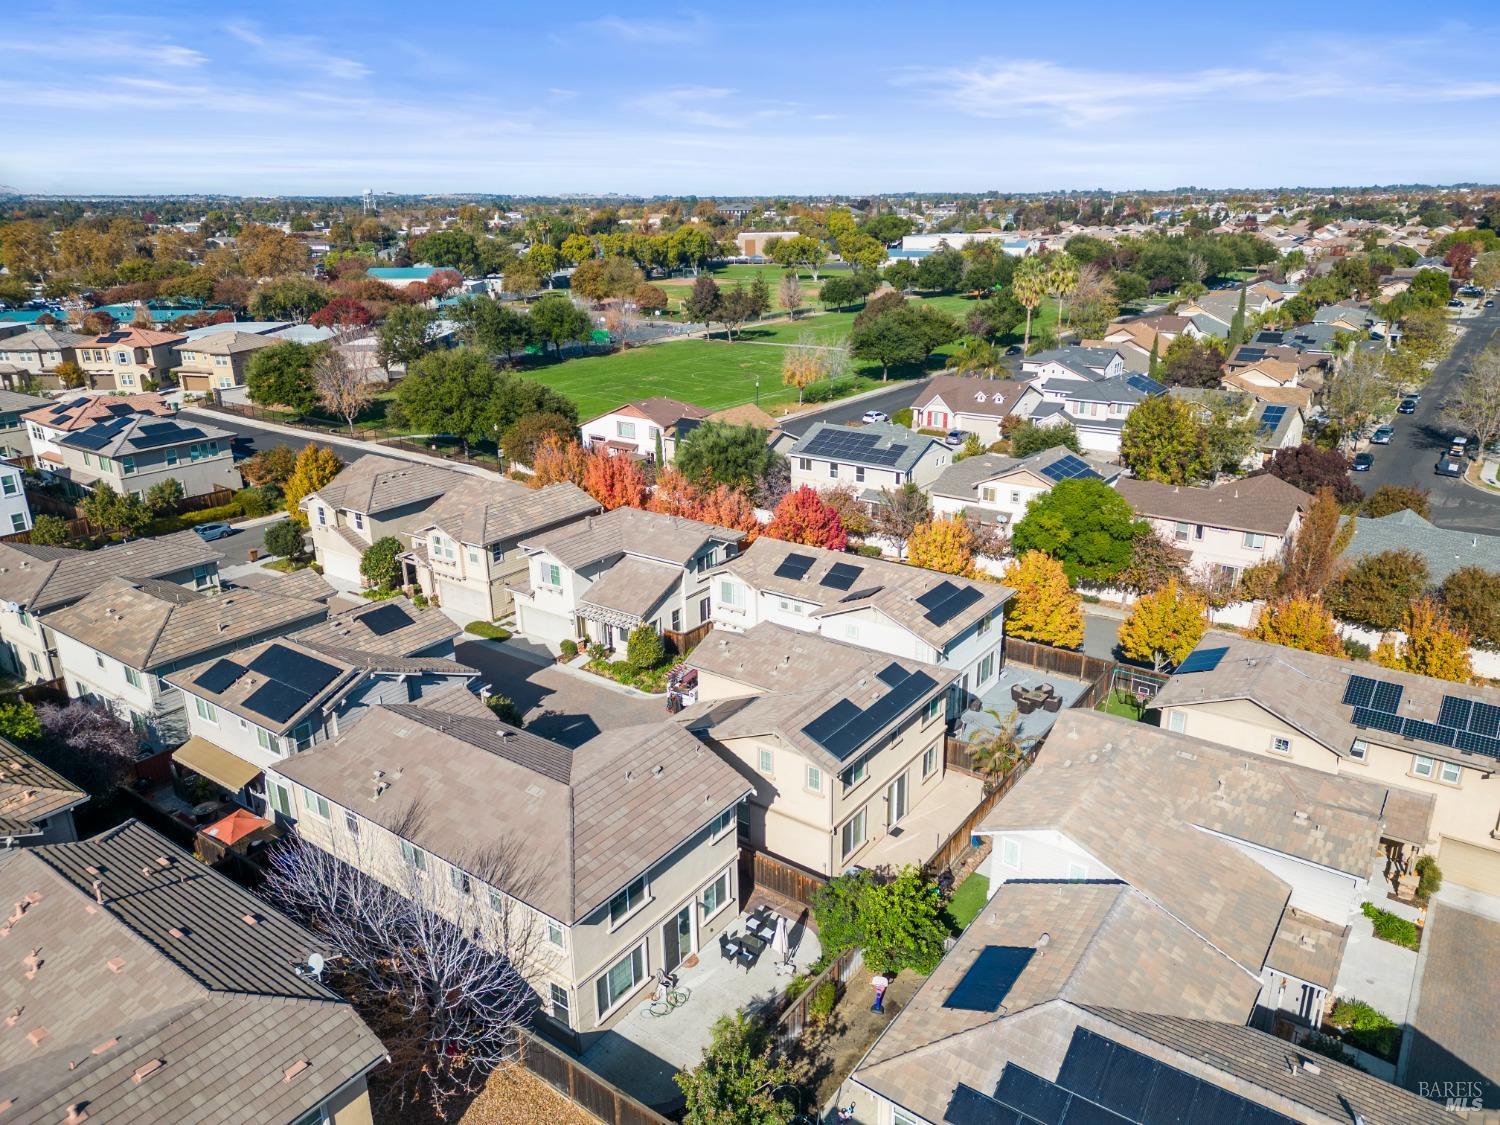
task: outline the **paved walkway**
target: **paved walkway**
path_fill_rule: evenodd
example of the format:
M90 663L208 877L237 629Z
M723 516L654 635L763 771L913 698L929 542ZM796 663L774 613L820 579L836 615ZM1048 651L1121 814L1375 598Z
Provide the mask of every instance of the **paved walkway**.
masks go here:
M1348 921L1350 933L1334 991L1337 997L1363 1000L1398 1023L1405 1021L1416 976L1418 952L1375 938L1372 923L1360 910L1362 903L1368 901L1380 908L1413 921L1419 918L1419 910L1414 906L1389 899L1385 893L1387 887L1381 869L1377 865L1364 892L1351 911Z

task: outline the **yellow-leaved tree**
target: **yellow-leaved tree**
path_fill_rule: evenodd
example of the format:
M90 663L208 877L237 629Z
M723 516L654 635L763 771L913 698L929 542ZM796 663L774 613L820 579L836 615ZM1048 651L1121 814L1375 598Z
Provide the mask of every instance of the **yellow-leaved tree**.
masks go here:
M1319 597L1292 596L1268 604L1263 610L1252 635L1260 640L1285 646L1335 656L1343 656L1343 647L1332 616Z
M1012 562L1003 575L1001 581L1016 592L1007 609L1005 628L1007 635L1065 648L1077 648L1083 643L1084 623L1080 597L1071 587L1062 566L1058 561L1039 551L1028 551Z
M285 506L290 516L304 526L308 524L307 515L299 509L299 502L305 497L321 488L334 478L343 467L343 461L331 450L308 443L298 454L294 468L284 487Z
M1404 612L1400 627L1405 638L1398 640L1390 634L1383 638L1373 655L1373 660L1386 667L1449 681L1468 682L1473 676L1469 647L1470 638L1467 632L1454 624L1433 599L1424 597L1416 600Z
M955 575L969 575L973 568L973 534L966 519L960 514L918 524L908 539L908 562L912 565Z
M1123 653L1132 660L1150 662L1158 672L1168 665L1178 665L1195 648L1207 629L1207 604L1203 598L1174 577L1157 590L1141 597L1118 633Z

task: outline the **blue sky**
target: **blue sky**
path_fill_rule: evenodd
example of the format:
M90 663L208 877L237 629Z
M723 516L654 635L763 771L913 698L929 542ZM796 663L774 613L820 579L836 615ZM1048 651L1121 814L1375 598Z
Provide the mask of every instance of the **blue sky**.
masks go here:
M361 190L714 194L1154 188L1500 180L1500 12L1485 3L1453 7L1472 23L1444 23L1388 1L1287 6L1208 5L1201 14L1077 0L1064 4L909 4L813 2L685 8L541 3L264 2L255 5L104 2L14 4L0 34L0 184L31 192L357 193Z

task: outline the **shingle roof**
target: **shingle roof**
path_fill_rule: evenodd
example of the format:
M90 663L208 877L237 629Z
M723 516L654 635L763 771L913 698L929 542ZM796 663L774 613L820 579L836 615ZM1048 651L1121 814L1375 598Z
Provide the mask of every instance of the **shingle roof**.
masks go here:
M1015 592L998 584L965 579L899 563L809 547L761 536L739 556L725 563L716 573L731 573L758 590L807 601L818 607L812 615L823 617L872 607L931 646L941 649L990 614L997 613ZM936 623L918 600L944 584L979 594L973 602L948 619ZM796 553L814 559L811 567L801 579L776 575L788 555ZM832 567L841 563L858 571L851 587L844 589L822 584Z
M19 1009L22 1023L0 1041L0 1070L11 1105L6 1120L49 1125L62 1120L69 1104L86 1103L90 1120L209 1123L236 1120L253 1104L257 1121L290 1122L384 1059L385 1049L347 1004L318 982L294 971L320 943L249 893L133 820L91 840L0 853L0 898L29 904L12 926L13 938L41 951L41 963L30 978L16 972L8 1005ZM161 1067L136 1079L142 1068L159 1060ZM288 1079L287 1070L301 1060L307 1062Z
M626 554L665 561L681 566L691 560L708 542L738 543L745 535L736 530L682 517L649 512L634 508L623 507L524 539L521 546L529 550L543 550L571 569L576 570Z
M201 441L224 440L223 450L228 451L233 435L230 431L197 422L184 422L176 418L164 418L146 414L137 414L110 418L80 429L75 429L58 438L58 444L106 457L119 457L142 452L150 452Z
M24 837L41 832L38 822L88 800L87 795L65 778L7 740L0 738L0 837Z
M1067 456L1079 456L1064 446L1058 446L1021 458L992 454L969 457L950 465L928 488L932 494L968 501L977 501L979 485L1016 472L1030 472L1049 487L1052 482L1041 474L1042 470ZM1083 461L1106 482L1114 481L1122 471L1119 466L1082 456Z
M485 546L537 533L568 521L602 511L598 502L574 484L562 482L534 490L514 481L462 476L427 510L421 530L436 527L461 543Z
M602 413L588 422L616 414L633 415L647 419L663 430L668 430L682 420L705 420L712 412L696 405L665 397L658 396L623 404Z
M182 350L205 353L212 355L231 355L255 351L267 347L275 345L278 341L259 334L230 329L216 333L192 338L185 343Z
M832 458L840 463L863 465L909 473L934 446L944 448L936 438L890 423L874 423L857 427L817 422L802 434L787 452L788 456L817 456L828 460L829 454L810 454L806 452L821 435L828 433L873 436L879 440L869 450L890 453L901 450L893 459L875 460L865 459L857 452L840 453Z
M1427 564L1430 584L1439 584L1456 570L1469 566L1477 566L1490 571L1500 571L1500 536L1439 528L1411 510L1403 510L1380 518L1355 517L1355 535L1341 557L1349 560L1393 550L1406 549L1419 554Z
M413 842L459 867L477 862L477 842L516 841L535 856L540 869L515 875L502 889L549 916L570 923L586 917L634 877L655 865L751 791L737 772L677 725L667 722L607 730L574 751L484 716L482 706L457 707L435 700L427 704L375 708L350 731L282 763L281 774L382 825L399 823L412 808L422 813L408 830ZM384 770L390 789L376 798L371 781L372 770Z
M0 413L27 412L45 404L46 400L34 396L0 388ZM0 340L0 350L4 350L4 346L10 341Z
M23 416L25 420L53 430L71 431L85 429L100 422L137 415L165 418L173 417L175 412L162 393L131 395L94 395L54 401Z
M1266 961L1269 967L1330 991L1334 989L1350 930L1349 926L1339 926L1294 908L1289 908L1283 917Z
M0 340L0 350L11 351L57 351L77 346L93 338L88 336L60 329L37 328Z
M933 376L919 393L913 407L920 409L935 399L941 399L952 412L995 417L1006 417L1030 387L1028 382L951 374L939 374Z
M371 454L365 454L344 467L330 482L312 494L330 507L377 515L407 506L435 500L457 484L465 475L441 466ZM305 506L312 497L308 497L301 502Z
M1055 362L1086 378L1092 379L1100 377L1098 371L1107 367L1119 354L1113 347L1097 348L1087 348L1074 345L1040 351L1023 359L1023 370L1035 370L1050 362Z
M1115 487L1140 516L1285 536L1295 516L1311 504L1312 497L1275 476L1265 474L1205 487L1178 486L1130 478L1119 478Z
M108 546L95 551L17 544L0 544L0 599L17 602L35 613L43 613L79 600L109 578L119 576L142 579L159 578L210 563L216 568L221 556L190 530Z

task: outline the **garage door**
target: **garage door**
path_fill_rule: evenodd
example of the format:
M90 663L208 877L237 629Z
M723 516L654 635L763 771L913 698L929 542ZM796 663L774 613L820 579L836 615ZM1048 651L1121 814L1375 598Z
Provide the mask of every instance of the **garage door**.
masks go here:
M517 601L517 623L519 632L528 638L545 642L558 643L575 635L575 626L571 619L547 613L529 606L523 601Z
M438 585L438 591L443 608L453 615L459 615L471 620L491 620L491 611L488 586L481 589L440 579Z
M321 561L327 577L361 585L363 580L360 574L360 556L346 554L334 550L324 551Z
M1500 895L1500 851L1449 838L1442 837L1438 859L1445 883L1452 883L1485 893Z

